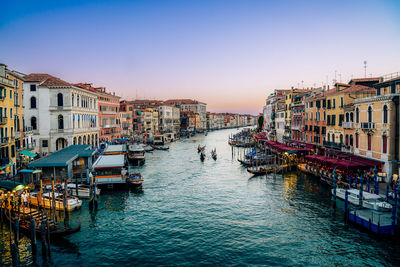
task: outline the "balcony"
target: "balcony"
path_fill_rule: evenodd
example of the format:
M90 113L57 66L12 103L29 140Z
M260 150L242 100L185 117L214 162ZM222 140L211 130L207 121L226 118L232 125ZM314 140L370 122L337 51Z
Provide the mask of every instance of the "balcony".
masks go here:
M116 111L101 111L102 114L107 115L115 115L116 113Z
M374 122L362 122L361 125L361 129L364 130L373 130L377 127L376 126Z
M292 125L291 128L291 130L296 130L300 131L301 129L301 125Z
M346 129L354 129L354 123L352 122L343 122L342 125L343 128Z
M352 146L348 146L344 145L342 148L342 152L353 153L354 153L354 147Z
M33 134L33 130L32 127L25 127L24 132L26 134Z
M8 122L7 117L0 117L0 125L1 125L7 124L7 120Z
M119 126L116 124L106 124L101 127L103 128L113 128Z
M343 145L342 143L338 143L326 141L323 141L323 145L326 147L328 147L341 150L341 149Z
M4 145L8 144L8 142L9 138L7 137L4 137L0 138L0 145Z

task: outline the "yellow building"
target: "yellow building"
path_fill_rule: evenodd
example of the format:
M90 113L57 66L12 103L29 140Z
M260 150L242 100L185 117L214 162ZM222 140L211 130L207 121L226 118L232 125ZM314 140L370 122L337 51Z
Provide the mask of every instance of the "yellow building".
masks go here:
M353 152L354 140L354 126L352 123L354 120L354 115L351 110L355 99L373 96L375 93L375 89L368 86L361 85L356 82L352 84L348 84L336 83L334 88L325 92L326 102L326 120L327 126L326 130L325 147L332 148L349 152Z
M6 70L6 65L0 63L0 177L3 176L12 175L16 173L16 156L15 137L14 114L15 109L14 104L14 84L13 80L9 79Z
M286 140L291 138L291 132L290 127L291 129L292 116L291 112L292 110L292 106L294 101L294 97L299 94L311 91L307 89L296 89L292 88L290 91L285 93L285 132L283 137L284 141L286 138Z
M398 174L399 148L399 123L400 119L398 115L399 109L400 77L384 81L374 85L376 92L376 96L355 100L355 146L354 153L370 159L379 160L382 164L382 170L388 174L386 181L389 181L392 174Z

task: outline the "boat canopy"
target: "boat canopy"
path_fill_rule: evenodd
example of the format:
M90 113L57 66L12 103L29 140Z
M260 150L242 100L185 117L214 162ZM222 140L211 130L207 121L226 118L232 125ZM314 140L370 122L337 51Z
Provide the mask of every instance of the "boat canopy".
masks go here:
M110 145L104 150L104 154L109 154L122 153L126 152L126 146L125 144L121 144L119 145Z
M93 167L94 169L101 168L123 167L125 164L125 156L123 155L101 155L96 161L93 165Z

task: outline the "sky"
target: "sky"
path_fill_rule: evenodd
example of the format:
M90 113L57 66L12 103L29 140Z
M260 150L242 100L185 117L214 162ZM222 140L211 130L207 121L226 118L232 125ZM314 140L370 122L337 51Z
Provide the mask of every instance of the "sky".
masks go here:
M364 61L367 61L367 76L377 76L400 71L400 1L371 0L353 1L305 1L209 0L111 1L70 0L48 1L12 1L0 0L1 11L0 22L0 62L7 64L8 68L27 73L48 73L69 82L91 82L95 86L102 86L126 99L149 99L190 98L206 102L208 110L216 112L236 112L257 114L261 112L267 96L276 88L305 87L332 85L336 75L336 81L347 82L353 77L364 77Z

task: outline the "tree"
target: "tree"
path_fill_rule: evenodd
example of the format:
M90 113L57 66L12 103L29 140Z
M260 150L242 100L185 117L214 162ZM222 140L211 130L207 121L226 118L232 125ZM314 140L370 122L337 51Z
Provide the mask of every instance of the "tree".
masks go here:
M264 122L264 118L261 114L258 118L258 126L257 131L261 131L263 127Z

